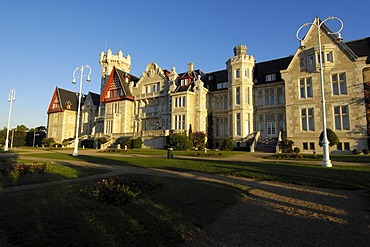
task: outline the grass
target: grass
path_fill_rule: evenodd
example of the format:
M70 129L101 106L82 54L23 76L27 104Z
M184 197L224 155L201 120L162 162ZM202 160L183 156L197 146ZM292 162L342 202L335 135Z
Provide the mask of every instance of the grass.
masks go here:
M294 163L286 162L283 160L267 160L263 162L253 162L253 156L250 156L249 161L231 161L216 159L193 159L181 158L170 159L154 157L125 157L125 155L92 156L80 155L77 157L73 157L67 154L57 153L49 153L47 154L36 154L49 158L72 159L96 163L124 165L135 166L147 168L156 168L181 171L189 171L210 173L215 174L228 175L251 178L261 180L268 180L310 186L338 189L361 189L370 188L370 166L355 166L350 164L355 163L356 158L362 158L362 156L351 156L351 162L348 166L335 166L329 169L318 165L300 164L298 159ZM338 156L332 156L333 160Z
M83 166L78 166L71 164L55 164L48 162L43 162L47 165L44 173L39 173L22 175L14 176L6 176L0 175L0 188L5 188L7 187L24 185L55 181L66 179L71 179L109 172L105 169L94 168ZM32 164L36 161L22 160L18 159L7 162L1 162L0 166L4 166L12 164ZM42 163L41 161L37 163Z
M227 208L241 200L244 196L245 191L238 189L208 182L195 181L186 179L158 177L154 179L163 185L161 189L154 194L146 196L130 204L118 207L83 198L78 195L79 188L94 184L98 181L80 182L40 189L24 191L15 193L1 194L0 207L0 231L5 233L10 243L17 246L154 246L177 246L185 239L213 221ZM141 177L144 175L128 175L127 176Z

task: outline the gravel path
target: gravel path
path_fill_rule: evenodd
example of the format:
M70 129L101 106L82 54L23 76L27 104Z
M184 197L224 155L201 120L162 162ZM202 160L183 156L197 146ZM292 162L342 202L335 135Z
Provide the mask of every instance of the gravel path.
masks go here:
M240 203L227 210L211 225L182 245L185 246L302 246L370 246L370 207L362 197L363 191L332 190L299 186L241 178L231 177L193 172L180 172L164 170L104 165L103 167L112 169L110 173L97 175L93 177L104 177L117 174L132 173L149 174L163 176L179 176L194 179L211 181L241 186L247 190L247 197ZM3 193L52 185L60 183L66 183L72 180L64 180L59 182L36 185L22 186L4 189ZM83 166L91 163L78 162ZM81 179L91 179L91 177Z

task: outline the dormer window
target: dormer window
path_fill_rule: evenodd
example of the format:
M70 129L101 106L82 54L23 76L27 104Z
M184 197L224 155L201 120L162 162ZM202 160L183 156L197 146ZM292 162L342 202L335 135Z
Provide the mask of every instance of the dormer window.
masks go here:
M275 81L276 79L276 74L275 73L273 74L269 74L265 76L265 80L266 82Z
M217 83L217 89L223 89L228 87L228 82L220 82L222 83Z
M72 105L73 104L69 101L66 101L65 104L66 109L69 109L67 110L71 109Z
M191 79L193 78L190 77L186 77L188 78L182 78L180 81L180 86L186 86L190 84L191 83Z

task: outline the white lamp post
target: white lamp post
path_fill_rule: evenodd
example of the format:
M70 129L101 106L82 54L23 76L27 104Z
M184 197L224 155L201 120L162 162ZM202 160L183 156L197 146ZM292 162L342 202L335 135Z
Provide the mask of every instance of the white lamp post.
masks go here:
M78 150L79 138L78 140L79 132L80 112L82 96L82 89L83 79L82 81L83 76L86 76L86 81L89 82L90 82L91 67L89 65L83 66L83 65L80 67L78 67L74 70L73 75L73 79L72 83L75 84L76 84L76 78L79 78L80 80L79 96L78 103L77 116L76 125L75 142L74 151L72 155L74 156L78 156ZM84 70L86 69L90 70L89 71L87 75L84 75ZM80 76L76 76L76 72L79 71L80 71Z
M8 103L9 101L9 113L8 118L7 133L5 142L5 146L4 151L8 151L9 145L9 132L11 116L12 107L12 103L15 99L16 92L15 89L11 89L9 92Z
M307 26L314 26L317 28L318 36L318 45L320 72L321 99L322 105L322 115L323 141L322 139L323 155L322 166L325 167L332 167L332 166L329 154L329 142L327 137L326 116L325 98L324 89L324 82L323 69L322 60L325 58L322 56L321 39L320 30L322 25L327 21L331 20L335 20L339 21L341 25L340 29L336 32L328 33L329 34L337 34L337 39L341 39L340 33L343 28L343 22L339 18L335 17L329 17L321 22L320 23L317 17L317 23L306 23L301 26L297 31L296 36L300 42L302 47L304 47L303 39L299 38L299 33L301 29Z

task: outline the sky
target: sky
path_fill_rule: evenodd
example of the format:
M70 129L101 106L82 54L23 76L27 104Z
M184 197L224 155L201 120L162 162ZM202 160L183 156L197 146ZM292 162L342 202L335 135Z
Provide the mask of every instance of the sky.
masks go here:
M288 56L295 53L299 45L296 35L297 30L302 24L313 21L316 16L324 19L330 16L340 17L344 24L342 36L345 41L370 37L370 23L368 15L370 1L357 0L347 1L342 0L280 1L269 0L261 1L235 0L173 0L169 1L161 0L154 1L138 0L107 0L103 1L91 0L0 0L0 128L6 127L8 123L9 106L8 97L10 89L16 89L16 99L13 103L10 128L23 124L30 128L47 125L47 110L56 87L78 92L80 84L72 85L72 74L75 68L88 65L92 68L91 82L83 82L83 94L91 91L99 94L101 68L99 64L99 54L109 48L115 55L121 49L125 57L130 54L132 63L131 75L141 76L147 65L155 61L161 68L170 70L174 65L178 73L187 71L188 63L193 62L195 68L207 72L222 70L226 68L225 63L233 54L233 47L244 43L248 48L247 53L254 56L257 62L266 61ZM333 31L339 27L339 22L331 21L326 23Z

